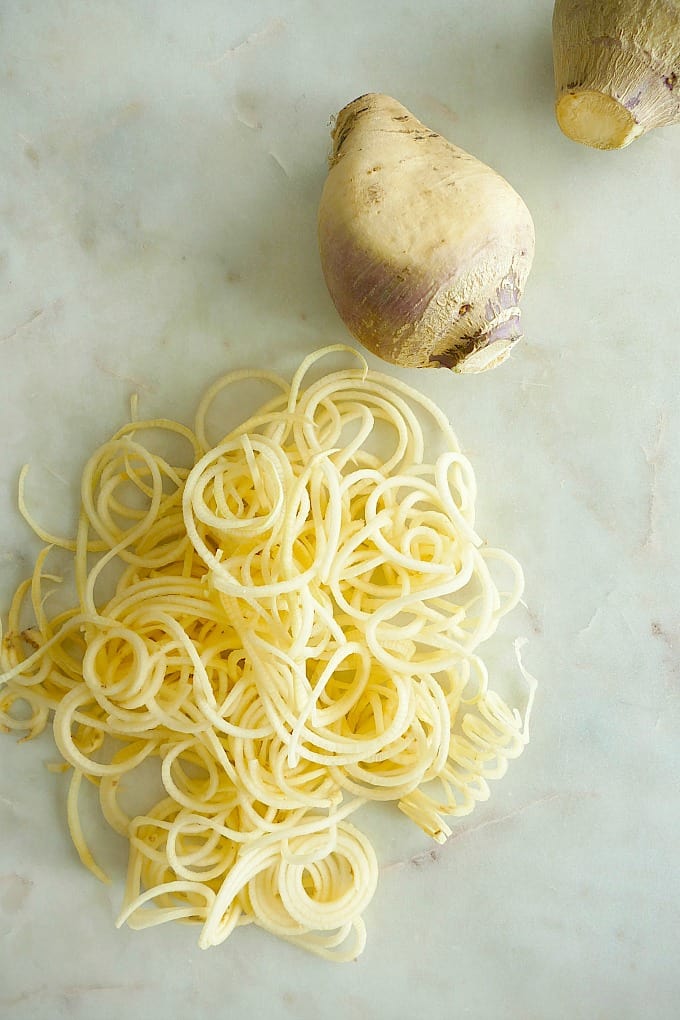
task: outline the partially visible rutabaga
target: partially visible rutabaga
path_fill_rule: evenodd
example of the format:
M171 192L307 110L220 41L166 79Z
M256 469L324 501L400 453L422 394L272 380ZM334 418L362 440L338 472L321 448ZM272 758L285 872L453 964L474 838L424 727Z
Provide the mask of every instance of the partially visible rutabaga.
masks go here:
M553 47L556 90L556 117L561 130L573 140L601 149L620 149L654 127L680 122L680 0L556 0L553 16Z
M390 362L410 367L444 367L459 372L479 372L502 363L521 336L519 303L534 255L534 226L524 201L500 175L419 122L403 105L385 94L368 94L353 101L338 113L333 129L330 168L320 202L318 228L322 268L333 302L350 332L373 353Z

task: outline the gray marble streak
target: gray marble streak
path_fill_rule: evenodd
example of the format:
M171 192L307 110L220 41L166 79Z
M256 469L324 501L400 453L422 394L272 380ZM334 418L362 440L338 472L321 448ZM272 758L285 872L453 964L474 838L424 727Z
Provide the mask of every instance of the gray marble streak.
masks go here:
M651 1010L661 1020L678 1016L680 693L680 402L679 284L680 128L661 129L619 153L594 152L566 141L553 121L549 4L535 0L398 4L199 0L192 4L98 0L6 3L0 14L0 72L4 110L0 138L0 429L0 608L40 547L15 510L20 465L31 462L26 494L36 515L48 528L69 531L77 505L77 481L88 453L126 419L133 391L144 415L166 414L189 422L202 389L221 371L254 363L288 373L313 346L348 339L322 282L314 223L329 147L328 118L355 96L372 89L391 92L431 126L500 171L521 192L535 218L538 251L523 303L525 338L506 365L481 378L396 372L437 400L450 416L479 475L479 531L519 556L527 576L526 606L501 631L526 635L525 664L540 679L529 749L443 847L433 847L400 816L381 810L367 823L383 863L379 891L368 912L369 946L356 965L333 968L250 927L207 954L196 949L194 928L165 926L138 933L113 928L126 864L123 842L86 816L93 848L115 881L104 889L80 866L65 829L65 780L43 768L55 755L49 736L18 748L11 736L0 739L0 1014L14 1020L198 1016L345 1020L462 1017L481 1020L632 1020ZM503 669L502 651L491 649L491 665Z

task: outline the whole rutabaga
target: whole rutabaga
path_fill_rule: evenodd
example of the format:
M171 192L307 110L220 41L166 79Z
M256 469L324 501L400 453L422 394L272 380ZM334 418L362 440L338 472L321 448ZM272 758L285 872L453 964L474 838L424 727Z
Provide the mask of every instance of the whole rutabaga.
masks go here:
M330 168L320 202L318 230L322 268L334 304L351 333L372 352L387 361L409 367L445 367L460 372L479 372L502 363L521 336L519 301L534 257L534 227L529 211L517 192L497 173L422 124L396 100L380 93L359 97L339 112L333 129Z
M574 140L599 149L620 149L653 128L680 122L680 0L556 0L553 17L553 45L556 91L556 117L561 130Z

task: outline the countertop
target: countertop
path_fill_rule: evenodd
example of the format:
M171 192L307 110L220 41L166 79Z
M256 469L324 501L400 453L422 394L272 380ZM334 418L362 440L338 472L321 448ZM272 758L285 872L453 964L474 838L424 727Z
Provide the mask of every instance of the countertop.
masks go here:
M387 369L439 401L477 471L479 531L518 556L527 576L525 603L504 632L528 637L523 660L539 682L528 749L438 852L404 820L382 815L376 833L383 874L367 915L368 945L357 963L334 967L251 927L203 953L192 927L167 925L141 932L114 929L126 856L117 836L94 837L115 882L105 888L82 868L69 840L64 811L66 780L44 768L55 756L49 733L21 747L8 735L0 739L0 1012L9 1019L156 1017L380 1018L469 1017L473 1020L597 1020L677 1016L680 879L680 540L680 400L680 127L657 130L619 153L592 151L564 139L554 121L549 4L538 0L367 3L310 0L15 2L0 11L2 106L0 197L0 607L29 570L39 546L15 508L18 471L30 462L27 496L36 516L54 530L72 530L83 461L127 417L131 392L139 393L140 413L190 420L200 394L215 377L231 368L266 365L288 374L305 354L324 343L352 342L332 305L320 271L314 223L329 150L329 119L349 100L370 90L391 93L433 128L499 171L521 192L535 219L538 251L522 305L526 338L505 365L481 377Z

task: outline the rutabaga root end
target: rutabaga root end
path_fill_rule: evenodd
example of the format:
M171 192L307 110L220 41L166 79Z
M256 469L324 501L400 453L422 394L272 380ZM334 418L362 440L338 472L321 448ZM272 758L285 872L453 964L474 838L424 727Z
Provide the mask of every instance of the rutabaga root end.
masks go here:
M518 307L509 318L493 324L485 331L479 334L461 338L461 342L449 348L433 353L430 357L431 364L435 367L446 368L458 373L465 374L479 373L496 367L507 359L513 347L523 336L520 324L520 311Z

